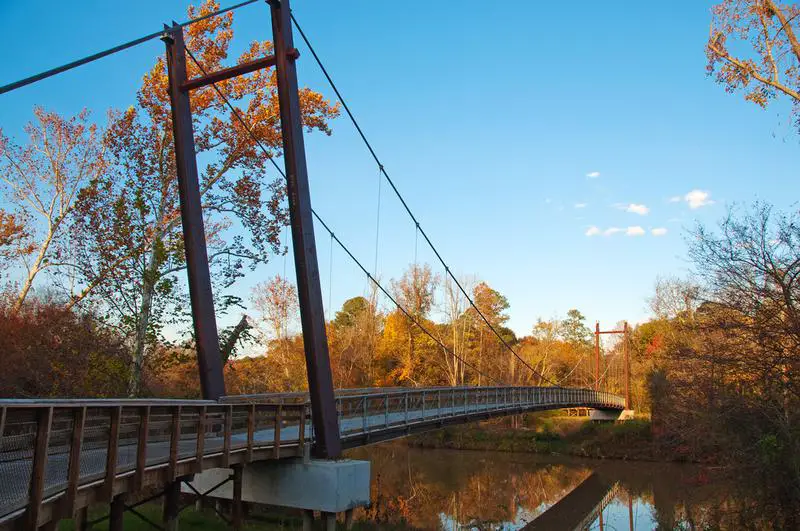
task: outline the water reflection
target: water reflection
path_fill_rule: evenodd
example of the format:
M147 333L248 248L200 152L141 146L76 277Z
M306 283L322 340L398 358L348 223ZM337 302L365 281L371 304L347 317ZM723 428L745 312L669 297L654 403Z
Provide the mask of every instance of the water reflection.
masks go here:
M372 463L372 506L361 511L357 518L370 522L418 529L533 530L583 529L636 530L663 529L691 529L713 527L737 529L724 484L703 468L689 465L595 461L510 453L412 449L399 444L388 444L355 450L350 455L356 458L369 459Z

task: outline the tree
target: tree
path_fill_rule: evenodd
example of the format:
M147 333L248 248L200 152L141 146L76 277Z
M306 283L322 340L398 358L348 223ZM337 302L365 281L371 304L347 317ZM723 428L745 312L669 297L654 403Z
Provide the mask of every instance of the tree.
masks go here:
M570 309L567 313L567 318L560 322L561 328L560 332L565 341L573 345L581 347L591 347L592 343L592 331L585 323L585 317L578 309Z
M368 300L362 296L358 296L347 300L343 303L341 310L337 311L333 321L333 325L339 328L347 328L355 326L363 315L369 310L370 304Z
M400 305L409 313L412 318L426 327L427 317L433 307L435 289L438 282L438 277L432 273L430 266L426 264L422 265L412 264L403 274L399 280L391 282L394 297ZM407 347L402 350L392 347L392 355L396 357L398 364L395 371L397 381L409 380L415 385L419 384L415 369L421 364L417 354L417 344L418 338L422 332L416 324L398 309L390 314L386 325L391 331L398 327L407 340Z
M797 212L781 213L761 202L747 208L733 206L715 229L698 226L689 239L689 256L694 266L696 286L681 283L660 289L658 308L663 309L657 319L634 334L640 349L652 358L648 380L652 409L654 434L660 444L690 459L711 455L732 466L746 477L752 493L781 508L774 522L777 528L798 528L800 480L800 417L797 412L800 404L800 380L797 376L800 365L800 251L800 216Z
M505 296L493 289L485 282L480 282L473 287L472 298L475 305L467 310L474 325L473 335L476 336L477 368L481 373L494 367L484 365L484 358L486 354L492 354L499 355L505 348L496 336L488 327L486 321L503 336L501 329L509 318L505 312L510 306ZM505 372L510 376L510 381L514 380L516 364L516 358L509 350L508 355L507 371L503 371L498 366L494 376L500 380L506 379L501 375ZM480 374L478 382L480 386L482 377Z
M185 291L177 276L185 267L178 200L166 63L162 56L145 76L137 97L137 105L113 114L104 140L113 162L112 170L98 177L81 196L76 234L80 244L78 255L84 266L82 287L73 294L73 305L89 297L110 316L110 321L128 337L133 349L130 394L137 394L142 362L148 348L156 343L165 324L181 325L187 321ZM211 85L192 92L195 140L200 167L200 190L217 306L220 312L240 302L238 297L223 292L244 275L245 267L252 269L282 251L278 236L287 219L283 201L286 184L266 172L269 159L280 154L281 139L276 81L272 69L267 69L217 83L220 93L225 94L251 128L248 132ZM187 47L208 72L221 69L233 36L233 13L208 18L185 28ZM303 88L299 95L305 129L331 133L326 123L338 114L338 109L317 93ZM254 42L236 60L240 63L273 53L271 42ZM189 7L189 18L206 15L219 8L217 1L207 0L199 9ZM188 77L201 76L201 68L187 59ZM266 154L259 149L259 143L270 151Z
M85 110L73 117L65 119L53 112L49 112L40 107L34 107L35 119L24 127L30 141L24 147L15 143L0 132L0 179L3 186L3 200L15 208L14 212L0 212L0 248L4 258L18 260L24 266L26 273L20 286L11 310L17 313L25 301L38 275L46 270L59 267L80 268L79 264L74 262L69 249L68 228L79 193L89 182L102 178L107 168L105 150L100 141L101 134L96 125L88 123L89 113Z
M0 269L8 268L19 256L28 256L35 248L29 243L30 235L22 219L21 215L0 209Z
M373 365L378 338L382 330L382 316L377 310L373 291L370 299L360 296L349 299L343 303L341 310L336 313L334 320L330 323L329 340L331 347L331 361L335 384L339 387L360 387L373 385Z
M45 291L29 297L25 304L17 310L13 309L15 294L7 300L0 298L0 330L4 367L0 374L0 396L18 398L115 397L126 391L129 361L127 350L113 331L98 325L95 316L65 309L63 303L46 296Z
M708 292L706 299L697 311L705 325L735 335L740 339L735 358L742 371L757 379L756 384L773 399L777 399L776 407L783 409L783 396L800 397L800 379L793 377L800 365L800 263L800 219L799 215L774 214L772 206L757 202L751 210L743 212L733 208L719 225L719 234L698 226L689 253Z
M445 363L447 380L450 386L462 385L465 383L466 366L465 362L468 355L468 342L470 330L474 327L473 316L467 312L470 303L453 280L448 277L443 284L444 294L445 315L450 334L449 339L445 338L445 342L449 341L451 352L443 352ZM463 287L469 284L467 280L462 279L460 283Z
M800 45L798 38L800 30L800 6L769 0L726 0L713 7L710 36L705 49L708 59L707 71L729 92L743 90L746 99L764 108L779 95L788 96L793 103L797 126L800 127Z
M700 301L700 288L693 282L675 277L659 277L656 281L654 296L649 301L650 308L654 315L660 319L692 319Z
M535 353L531 357L532 364L537 370L537 372L540 376L537 385L544 385L544 378L548 378L560 347L560 337L561 325L560 321L556 320L545 321L539 318L533 328L532 332L532 336L535 341L531 349Z
M299 307L297 287L279 274L267 281L257 284L253 290L251 299L255 308L259 313L262 321L267 324L271 339L281 341L287 339L292 325L297 319Z

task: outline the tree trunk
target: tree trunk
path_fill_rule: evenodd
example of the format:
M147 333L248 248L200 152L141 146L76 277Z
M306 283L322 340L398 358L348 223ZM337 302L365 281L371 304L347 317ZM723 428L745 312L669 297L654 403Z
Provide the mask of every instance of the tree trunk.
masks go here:
M49 246L52 242L54 235L54 226L50 224L47 235L40 247L36 259L31 267L20 291L16 299L12 309L12 313L17 313L23 304L32 286L34 279L41 270Z
M239 339L245 331L251 328L246 315L243 315L239 323L235 326L230 335L222 346L221 351L223 358L223 366L228 362Z
M154 269L153 265L155 258L153 249L142 279L142 297L138 317L136 321L134 350L131 362L131 370L128 393L130 397L135 397L139 395L141 384L141 377L143 361L146 345L147 335L147 331L152 313L152 305L155 292L155 280L154 278L157 273Z

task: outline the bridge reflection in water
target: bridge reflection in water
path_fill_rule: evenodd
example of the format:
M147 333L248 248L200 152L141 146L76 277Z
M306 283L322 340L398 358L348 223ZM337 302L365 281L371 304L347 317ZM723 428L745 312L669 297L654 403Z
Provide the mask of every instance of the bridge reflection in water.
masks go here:
M729 484L722 482L698 484L698 478L705 478L706 470L699 466L641 462L607 461L517 453L411 448L401 442L351 450L349 456L372 461L372 507L358 511L356 518L377 525L400 529L487 530L551 529L599 529L602 513L603 529L621 531L632 527L637 530L688 528L704 525L714 528L715 510L730 498ZM438 440L446 446L452 440L443 436Z
M526 531L581 530L589 528L595 520L598 520L599 528L603 530L603 510L616 496L619 489L618 483L609 481L594 472L554 505L549 508L522 529ZM632 514L629 528L633 529L633 518Z

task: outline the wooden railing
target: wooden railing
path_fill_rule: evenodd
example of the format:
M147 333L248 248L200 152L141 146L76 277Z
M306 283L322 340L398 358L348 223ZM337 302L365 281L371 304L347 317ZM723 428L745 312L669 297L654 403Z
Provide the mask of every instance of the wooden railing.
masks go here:
M118 493L171 482L178 478L212 466L225 467L254 460L301 455L306 438L307 405L303 404L231 403L197 400L0 400L0 522L25 515L26 528L34 528L43 518L49 520L57 515L69 517L77 509L94 500L108 500Z

